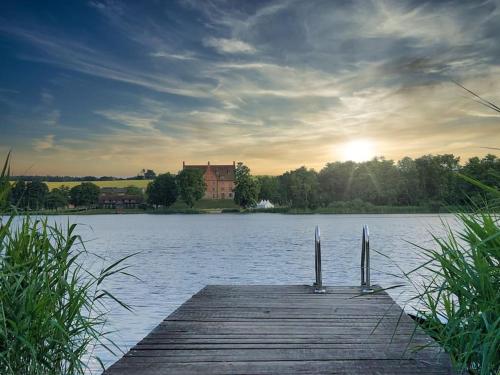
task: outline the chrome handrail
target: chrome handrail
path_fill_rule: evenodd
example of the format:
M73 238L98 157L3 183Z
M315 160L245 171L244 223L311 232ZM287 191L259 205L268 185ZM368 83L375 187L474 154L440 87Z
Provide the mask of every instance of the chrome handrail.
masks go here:
M319 226L316 226L315 233L315 272L316 280L314 284L313 283L315 293L324 293L327 291L323 287L322 282L322 278L321 255L321 246L320 231Z
M370 278L370 254L369 233L369 229L367 224L363 226L362 238L361 261L361 285L363 292L373 292L373 289L371 289Z

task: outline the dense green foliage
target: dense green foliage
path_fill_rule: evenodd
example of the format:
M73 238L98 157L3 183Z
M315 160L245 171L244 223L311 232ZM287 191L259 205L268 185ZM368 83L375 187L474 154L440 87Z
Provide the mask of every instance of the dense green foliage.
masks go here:
M20 208L27 209L32 209L37 210L45 207L46 199L49 192L47 185L40 181L36 180L25 183L24 181L18 181L12 189L11 194L11 202L15 205Z
M125 187L126 194L131 195L139 196L143 196L143 190L140 188L139 187L130 185L130 186Z
M186 168L177 174L177 178L180 194L181 199L191 208L194 206L195 202L201 199L204 195L206 189L206 185L204 179L202 170L197 168Z
M148 203L159 206L167 207L173 204L177 199L179 193L178 188L177 182L175 176L169 173L165 173L157 176L153 181L149 183L147 187L146 192L148 199Z
M56 209L63 208L67 207L70 200L70 188L63 186L60 188L56 188L51 190L47 195L45 203L45 207L49 209Z
M96 205L98 201L100 189L98 186L90 182L83 182L82 184L75 186L71 188L69 193L70 197L70 203L76 206L80 206L91 207Z
M281 198L280 189L280 184L278 179L274 176L257 176L257 180L259 185L259 189L258 200L268 200L272 202L280 202Z
M319 172L303 167L285 173L279 176L251 176L249 168L241 163L237 166L234 196L237 204L245 208L252 207L257 200L266 199L277 205L295 210L314 210L324 212L365 212L362 205L371 205L379 207L423 207L428 212L439 212L445 207L467 205L470 201L480 202L489 197L490 193L457 177L460 173L482 181L496 188L500 187L500 159L493 155L471 158L463 165L459 163L459 158L449 154L444 155L427 155L414 159L406 157L396 162L381 157L358 163L352 161L327 163ZM63 187L53 189L49 192L46 185L38 180L27 182L19 179L13 186L10 195L10 202L19 208L28 210L55 209L66 207L68 202L80 207L93 207L98 203L99 189L95 184L86 182L72 187L69 192ZM182 171L176 176L169 174L159 175L149 185L146 191L149 204L167 207L176 201L178 196L190 207L194 207L195 202L203 197L205 186L201 170L188 168ZM143 196L142 188L127 186L127 194ZM369 212L377 211L370 208Z
M156 173L151 169L143 169L142 171L142 175L144 179L152 179L156 178Z
M244 208L250 207L255 205L258 197L259 185L257 179L250 175L250 169L242 163L238 163L235 172L235 182L234 199L235 203Z
M276 204L303 209L325 208L337 205L341 202L349 202L358 200L375 205L400 206L428 206L435 210L443 205L465 205L471 200L479 202L488 197L489 193L458 178L457 172L485 181L495 187L500 187L500 159L493 155L488 155L483 158L473 157L463 166L459 164L459 158L447 153L446 155L426 155L416 159L406 157L397 162L380 158L375 158L369 161L357 163L351 161L329 163L318 173L313 170L302 167L275 177L271 176L258 177L260 188L258 199L267 199Z
M292 207L297 208L309 208L313 209L318 207L320 194L318 178L317 173L313 170L302 167L293 171L284 173L279 179L280 180L282 200Z

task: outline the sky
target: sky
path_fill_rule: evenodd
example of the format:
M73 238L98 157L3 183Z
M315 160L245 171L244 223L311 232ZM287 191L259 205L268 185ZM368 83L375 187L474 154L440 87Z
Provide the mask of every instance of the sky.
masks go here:
M181 170L183 161L189 164L245 162L255 174L276 174L305 165L319 170L328 162L350 159L363 160L377 155L396 160L406 156L452 153L466 161L468 157L487 154L485 147L500 147L500 115L475 102L454 80L493 102L500 104L500 0L478 1L301 1L287 0L265 1L116 1L3 1L0 5L0 156L13 149L13 174L133 176L145 167L160 172Z

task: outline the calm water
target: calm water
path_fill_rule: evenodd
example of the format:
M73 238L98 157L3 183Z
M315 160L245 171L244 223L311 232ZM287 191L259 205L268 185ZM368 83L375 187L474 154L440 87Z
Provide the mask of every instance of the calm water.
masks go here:
M441 219L453 222L452 216L422 215L333 215L225 214L221 215L114 215L55 217L50 219L63 224L69 222L81 224L78 231L87 242L87 249L112 260L140 251L130 262L131 272L143 281L121 277L109 282L106 286L111 292L134 307L133 313L112 306L110 328L120 331L112 337L124 351L142 338L165 317L206 284L311 284L314 278L314 227L319 224L322 233L323 278L325 285L358 285L360 281L360 253L362 224L368 224L371 232L371 247L387 255L389 259L372 252L372 282L386 287L402 281L390 273L399 273L397 265L406 270L410 270L421 261L420 251L405 241L431 246L430 229L435 233L443 233ZM391 295L402 305L413 294L412 287L390 290ZM100 353L107 366L117 359L101 350Z

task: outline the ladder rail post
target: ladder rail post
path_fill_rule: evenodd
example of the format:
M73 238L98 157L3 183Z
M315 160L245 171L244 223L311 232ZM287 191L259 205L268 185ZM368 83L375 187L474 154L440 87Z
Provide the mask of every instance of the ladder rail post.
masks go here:
M366 250L365 231L365 226L363 226L362 237L361 259L361 286L367 285L366 284L365 270Z
M321 244L320 231L319 226L316 226L315 233L315 272L316 280L314 284L314 293L324 293L327 291L323 288L322 281L322 276L321 253Z
M371 288L370 271L370 251L369 234L369 230L368 225L365 224L363 227L362 240L361 263L361 285L363 293L372 293L373 289Z

